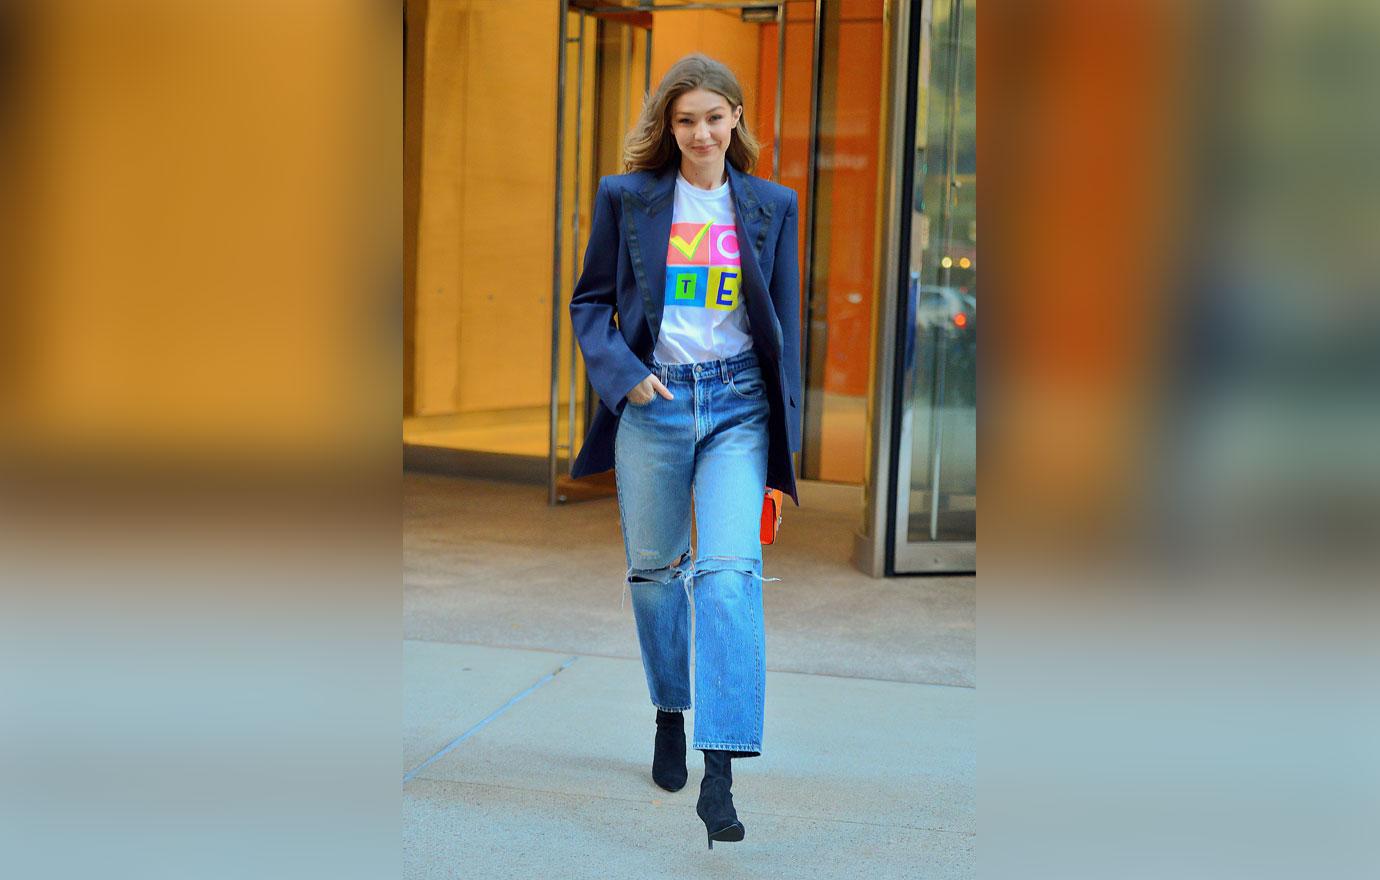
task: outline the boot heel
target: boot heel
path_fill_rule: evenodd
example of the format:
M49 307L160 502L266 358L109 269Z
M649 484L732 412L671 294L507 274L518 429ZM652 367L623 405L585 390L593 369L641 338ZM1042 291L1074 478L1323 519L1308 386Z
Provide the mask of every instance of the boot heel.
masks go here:
M731 792L731 772L730 753L722 750L703 750L705 757L705 777L701 784L700 797L695 810L706 826L708 849L712 850L714 841L728 842L744 840L745 830L734 809Z
M744 840L744 827L739 821L734 823L715 832L708 833L709 843L709 849L713 848L712 844L716 840L723 842L734 842Z

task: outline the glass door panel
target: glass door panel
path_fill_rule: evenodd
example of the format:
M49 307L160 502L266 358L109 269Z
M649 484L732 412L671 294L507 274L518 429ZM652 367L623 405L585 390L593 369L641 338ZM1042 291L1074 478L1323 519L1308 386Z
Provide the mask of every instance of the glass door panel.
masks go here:
M909 313L901 328L903 410L898 455L897 529L895 537L895 571L975 571L976 507L976 343L977 323L975 41L975 0L926 0L919 24L919 54L907 300Z

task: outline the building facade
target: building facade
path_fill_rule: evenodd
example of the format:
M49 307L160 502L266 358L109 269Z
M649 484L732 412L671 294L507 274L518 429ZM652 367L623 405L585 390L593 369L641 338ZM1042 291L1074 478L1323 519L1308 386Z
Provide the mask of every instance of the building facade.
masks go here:
M800 200L804 436L796 467L800 479L860 490L853 561L872 575L974 571L976 527L976 209L975 0L782 0L776 3L583 0L408 0L406 8L406 280L403 438L406 466L543 482L553 504L612 494L612 475L573 481L567 475L597 400L585 377L566 309L581 264L598 178L621 171L621 145L647 94L676 59L697 50L730 65L744 87L747 123L764 148L754 173L794 188ZM488 331L497 323L532 328L520 341Z

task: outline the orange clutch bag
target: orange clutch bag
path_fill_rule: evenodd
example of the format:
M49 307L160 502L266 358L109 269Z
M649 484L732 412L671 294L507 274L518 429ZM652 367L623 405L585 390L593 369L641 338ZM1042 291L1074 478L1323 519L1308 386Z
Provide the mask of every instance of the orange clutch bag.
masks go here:
M783 492L775 489L766 489L764 496L760 525L760 538L762 544L773 544L782 520L783 498Z

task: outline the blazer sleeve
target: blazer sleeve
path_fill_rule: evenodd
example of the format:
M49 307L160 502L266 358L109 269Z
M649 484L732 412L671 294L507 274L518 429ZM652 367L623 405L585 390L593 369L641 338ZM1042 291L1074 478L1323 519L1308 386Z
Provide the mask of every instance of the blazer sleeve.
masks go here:
M585 252L582 273L572 293L569 309L575 336L583 353L588 376L603 405L617 415L627 403L626 394L652 372L629 347L614 319L617 310L616 273L620 235L612 197L605 180L601 179L597 190L589 240Z
M798 196L792 191L789 205L777 241L770 287L770 298L776 310L783 336L782 355L787 384L787 419L791 453L801 450L802 419L800 406L802 397L800 349L800 272L798 252Z

